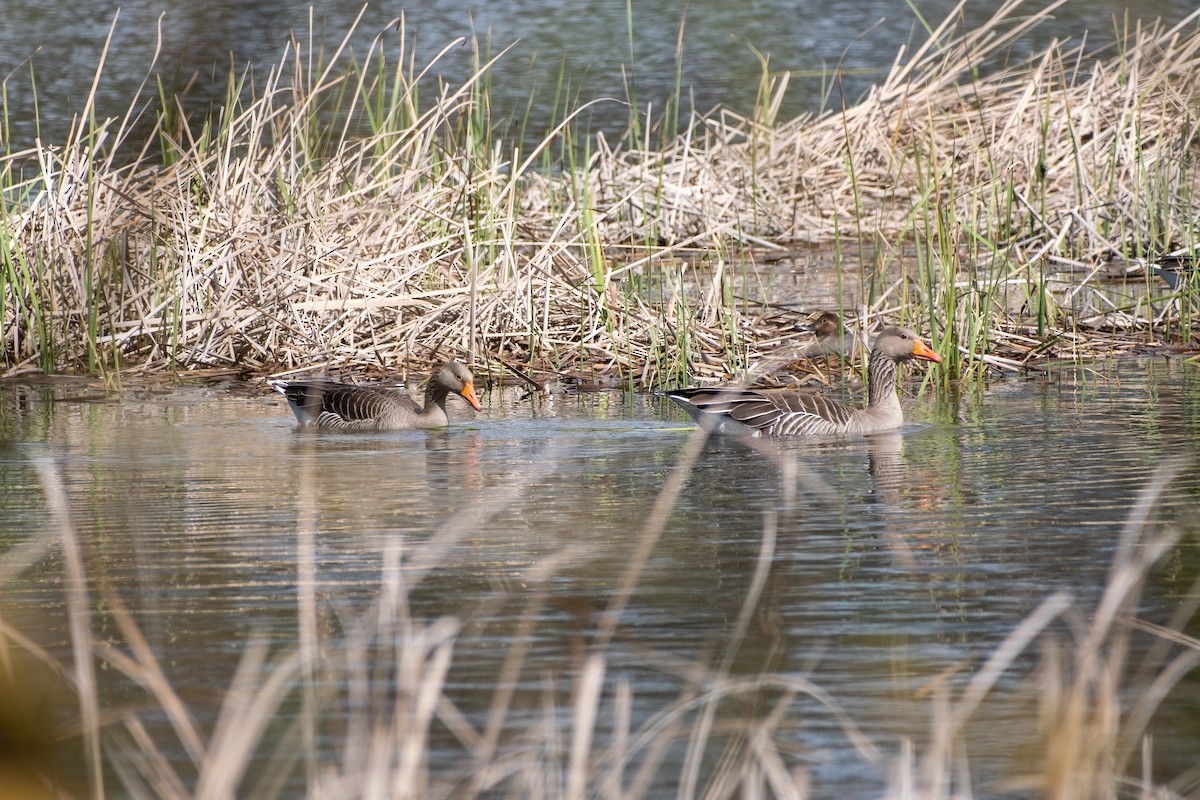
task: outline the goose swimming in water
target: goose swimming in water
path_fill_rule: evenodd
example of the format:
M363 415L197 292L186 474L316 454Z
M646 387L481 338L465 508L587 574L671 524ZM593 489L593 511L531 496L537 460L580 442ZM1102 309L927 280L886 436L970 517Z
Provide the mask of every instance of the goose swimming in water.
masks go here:
M899 364L912 359L941 363L941 358L908 329L891 326L878 335L871 350L868 368L868 405L864 408L854 408L820 395L787 390L760 390L731 387L689 388L668 391L664 394L684 408L697 424L713 432L779 436L857 434L871 434L898 428L903 422L903 413L896 391Z
M404 394L381 388L350 385L327 379L308 379L272 381L271 385L285 397L301 426L344 431L389 430L442 427L449 423L445 402L451 393L459 395L477 412L482 408L475 392L472 373L464 366L456 362L445 362L433 372L426 387L423 406Z

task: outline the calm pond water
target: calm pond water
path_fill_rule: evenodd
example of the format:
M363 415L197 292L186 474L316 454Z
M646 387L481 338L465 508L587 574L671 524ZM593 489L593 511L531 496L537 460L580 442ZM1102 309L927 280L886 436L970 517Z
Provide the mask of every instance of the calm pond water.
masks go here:
M485 392L478 417L457 402L445 431L321 436L296 430L283 400L221 386L129 390L119 395L66 381L46 386L0 386L0 616L68 664L71 659L64 598L64 569L56 535L36 465L48 458L60 471L93 593L107 586L127 603L171 683L204 724L211 724L249 638L262 637L283 649L297 641L298 572L311 548L323 660L356 646L354 619L380 595L380 576L397 557L410 578L408 610L418 622L449 618L460 624L445 692L470 724L482 730L513 642L526 644L500 746L521 753L530 726L556 726L565 761L571 730L570 696L580 661L646 536L653 507L694 435L682 413L652 397L587 394L533 401L510 389ZM960 686L1019 623L1055 591L1069 592L1085 620L1103 589L1123 522L1156 466L1175 456L1195 459L1200 433L1200 368L1182 361L1161 359L1058 369L1044 376L1001 380L957 403L908 399L909 422L899 434L866 440L784 442L765 450L728 440L710 440L698 455L637 580L607 653L599 731L612 727L618 683L627 685L634 729L681 701L698 669L725 666L734 678L807 679L826 692L882 754L873 762L856 750L830 709L806 697L787 705L773 733L788 767L809 771L813 797L877 797L903 738L924 741L930 725L929 686L941 675ZM967 733L978 796L999 796L997 780L1019 774L1036 754L1034 707L1023 700L1037 659L1030 654L1002 681ZM1155 760L1167 775L1193 765L1200 746L1200 711L1195 681L1178 692L1156 730ZM1194 531L1153 578L1142 615L1159 623L1190 590L1200 565ZM1192 520L1200 494L1200 469L1193 462L1168 487L1154 514L1160 521ZM772 688L720 705L714 741L741 721L766 715L781 693ZM470 759L443 726L434 724L432 779L470 774ZM677 797L688 719L677 748L668 748L653 783L662 797ZM334 754L345 745L343 721L332 713L321 718L321 746ZM111 703L133 695L110 669L100 679ZM97 635L122 639L93 594ZM156 741L172 741L162 716L140 710ZM372 651L368 663L381 670L395 654ZM303 787L303 767L294 768L291 785Z
M64 141L71 119L82 112L113 21L121 10L96 96L99 117L124 116L151 66L161 30L161 52L155 71L169 90L188 88L185 106L197 110L223 101L231 58L239 70L252 64L259 84L280 61L292 34L316 52L332 53L362 13L351 47L360 61L387 24L403 15L416 65L423 66L459 38L476 36L494 53L513 46L495 68L490 86L497 121L528 116L537 138L562 111L554 111L561 69L572 109L594 98L612 98L586 113L583 127L623 134L629 115L623 102L631 98L660 114L676 85L676 52L682 23L684 109L705 112L718 104L750 114L762 71L754 49L770 57L770 70L793 74L781 113L786 117L842 103L841 93L852 103L887 71L903 44L925 41L924 29L906 0L855 0L818 4L796 0L757 0L732 4L723 0L670 0L651 4L624 0L593 0L584 6L561 0L428 0L422 3L286 0L222 0L200 3L183 0L98 0L84 4L62 0L37 2L5 4L5 25L0 26L0 72L7 81L5 123L12 137L6 147L28 147L37 135L50 144ZM1196 10L1192 0L1072 0L1016 48L1020 57L1056 38L1099 45L1113 41L1115 30L1160 18L1172 25ZM470 46L454 47L431 72L457 87L473 72ZM926 22L936 26L956 8L956 0L922 0L915 4ZM965 4L967 24L978 25L996 4ZM394 36L385 39L391 59L399 58L399 44ZM1049 4L1031 2L1016 15L1020 18ZM36 76L37 95L31 90L30 67ZM147 93L156 97L156 83L150 80ZM838 82L829 76L840 67Z

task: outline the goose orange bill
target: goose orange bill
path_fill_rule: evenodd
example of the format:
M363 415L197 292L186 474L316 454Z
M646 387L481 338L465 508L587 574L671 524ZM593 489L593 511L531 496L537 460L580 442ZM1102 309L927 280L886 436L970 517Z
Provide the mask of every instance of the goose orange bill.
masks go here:
M463 398L470 404L472 408L478 411L482 410L482 407L478 399L472 384L468 383L463 388L460 393Z
M919 339L914 339L913 352L913 358L940 363L943 361L937 354Z

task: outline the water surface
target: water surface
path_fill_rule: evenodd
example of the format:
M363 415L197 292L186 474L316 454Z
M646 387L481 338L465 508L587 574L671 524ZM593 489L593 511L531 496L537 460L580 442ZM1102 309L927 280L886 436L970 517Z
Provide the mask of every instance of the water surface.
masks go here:
M562 704L563 741L569 740L572 679L646 536L653 507L694 434L682 413L652 397L586 393L534 401L515 390L491 391L478 417L458 403L446 431L319 436L297 430L282 400L220 386L108 392L75 383L0 388L0 544L6 575L0 614L66 663L71 661L60 548L21 550L57 538L35 465L49 459L62 476L93 592L114 591L127 603L174 686L203 721L212 722L249 637L263 637L283 648L296 644L301 554L311 548L324 654L350 646L354 615L379 598L380 575L399 562L411 577L410 613L415 620L453 619L461 626L446 691L466 718L482 728L510 647L520 636L528 644L503 742L517 748L526 726L544 718L547 692ZM600 732L611 728L616 683L631 686L635 728L678 701L699 669L727 668L735 678L806 679L826 691L882 753L878 761L863 757L824 704L801 698L786 710L775 733L790 768L809 772L817 798L878 795L902 740L927 737L931 684L965 680L1011 630L1053 592L1068 591L1085 619L1104 587L1122 524L1156 465L1176 455L1194 459L1200 426L1200 373L1186 361L1156 360L1058 369L1037 377L1001 380L956 404L908 398L909 422L898 435L753 447L731 440L712 440L701 450L639 575L609 649ZM1026 691L1037 648L1002 683L970 732L972 766L980 786L1022 770L1034 747L1032 707L1005 701ZM1143 612L1159 623L1189 589L1198 564L1193 536L1157 574ZM1164 718L1155 753L1163 769L1182 769L1198 748L1193 693ZM1191 514L1200 485L1194 465L1168 486L1154 517L1168 523ZM468 772L462 746L435 724L434 778ZM778 700L778 688L721 705L719 721L733 726ZM655 773L662 796L676 796L683 744ZM323 719L326 747L337 753L342 722Z
M292 37L300 42L307 63L326 63L362 14L350 46L360 62L379 36L391 62L401 57L401 41L388 25L403 16L407 42L404 51L420 68L459 39L476 37L491 55L512 48L496 66L489 89L496 125L528 116L535 141L561 117L563 99L573 109L592 99L605 99L582 118L583 128L618 136L625 131L631 100L658 119L677 87L685 99L682 110L706 112L718 104L751 114L763 69L756 51L768 59L771 74L792 73L782 109L783 118L855 101L888 71L900 50L926 41L924 24L937 25L959 5L951 0L917 2L923 21L905 0L862 0L817 4L797 0L629 2L622 0L595 0L586 4L500 0L406 4L341 0L316 4L302 0L229 0L201 3L178 0L104 0L85 4L48 0L8 5L0 39L0 66L7 81L6 118L14 148L28 147L37 136L47 143L63 142L72 119L83 112L112 27L113 32L97 94L98 117L119 116L157 95L156 81L185 96L184 108L201 112L223 103L231 62L237 75L250 66L258 87L281 61ZM1160 18L1172 25L1196 10L1188 0L1070 0L1015 50L1018 59L1058 38L1099 48L1134 26ZM474 70L470 46L455 46L433 67L432 77L458 87ZM968 2L963 13L967 25L979 25L991 10ZM145 97L137 98L138 88L150 70L156 49L161 50ZM1045 4L1029 3L1016 19L1040 10Z

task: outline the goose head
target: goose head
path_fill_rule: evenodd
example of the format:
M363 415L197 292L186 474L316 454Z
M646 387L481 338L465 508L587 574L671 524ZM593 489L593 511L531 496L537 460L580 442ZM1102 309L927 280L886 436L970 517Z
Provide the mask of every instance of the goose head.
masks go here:
M811 327L814 333L820 338L827 338L835 336L842 332L842 323L840 317L836 313L830 312L825 312L819 315Z
M882 331L875 340L872 352L880 354L896 362L901 362L913 359L941 363L942 359L935 352L922 342L914 332L905 328L891 327Z
M467 368L458 362L446 362L439 367L430 378L431 387L436 386L459 395L474 409L479 412L482 408L474 389L473 376Z

